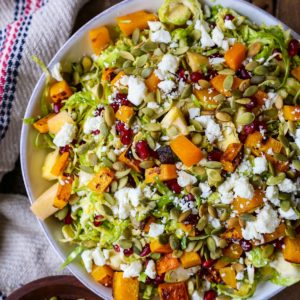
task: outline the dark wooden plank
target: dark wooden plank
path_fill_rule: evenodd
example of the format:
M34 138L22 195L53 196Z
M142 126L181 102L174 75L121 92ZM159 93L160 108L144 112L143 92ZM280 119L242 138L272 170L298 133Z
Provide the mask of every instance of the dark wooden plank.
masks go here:
M255 5L267 11L272 14L274 14L275 2L276 1L270 0L252 0L251 2Z
M300 33L300 0L279 0L277 1L276 10L276 17L278 18L284 23L290 27L295 31L299 33Z

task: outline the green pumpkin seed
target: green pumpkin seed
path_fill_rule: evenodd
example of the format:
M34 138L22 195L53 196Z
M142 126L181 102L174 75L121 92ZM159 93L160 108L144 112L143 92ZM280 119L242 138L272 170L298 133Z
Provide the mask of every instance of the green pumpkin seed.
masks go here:
M114 163L113 162L112 168L117 171L122 171L126 169L126 165L122 162L118 161Z
M175 235L171 235L169 238L169 243L173 251L174 250L178 250L180 246L180 241Z
M124 68L124 71L126 75L133 75L134 71L136 70L135 67L126 67L128 68Z
M146 42L142 45L141 50L147 53L152 52L156 49L157 49L157 44L151 41L148 41Z
M220 175L220 171L215 169L208 169L206 170L208 179L208 183L211 185L218 184L216 183L222 182L222 176Z
M221 222L228 220L228 219L230 215L228 211L224 210L221 214L219 218Z
M198 82L199 85L203 88L210 88L211 86L210 82L206 81L207 80L200 79Z
M189 280L187 286L188 294L191 295L192 295L195 289L195 286L192 280Z
M203 127L202 127L201 123L193 119L191 120L190 121L190 122L194 127L196 131L203 131Z
M181 98L184 99L189 98L192 93L192 85L189 84L185 86L181 94Z
M202 135L199 133L195 133L197 134L193 134L192 137L192 142L197 145L200 145L202 141Z
M103 165L109 168L111 168L113 164L108 158L104 157L102 159L102 163L105 164Z
M206 241L207 243L208 250L212 253L214 253L216 250L216 243L214 239L215 238L209 237L208 237Z
M118 241L118 243L120 246L121 247L124 249L128 249L132 247L132 241L126 239L122 239Z
M156 148L156 143L154 139L149 135L147 135L146 140L150 148L153 150Z
M197 242L196 241L193 241L189 242L185 250L187 252L192 252L197 244Z
M190 191L191 194L195 196L199 195L200 191L200 188L198 187L192 187L192 189Z
M185 47L179 47L172 51L172 52L174 55L178 55L178 56L183 54L187 52L189 49L189 47L187 46L183 46Z
M263 113L266 118L272 119L277 118L278 114L278 110L275 108L270 108L272 109L265 110Z
M62 228L62 233L64 238L68 241L70 241L74 239L75 237L75 233L71 225L64 225Z
M245 91L243 95L243 97L250 97L254 95L258 91L258 87L254 85L250 86L249 86Z
M235 78L231 75L227 75L225 79L224 78L223 86L224 90L229 91L230 91L233 85L234 79Z
M211 235L218 235L222 233L226 230L224 227L218 227L220 228L216 228L211 231Z
M111 160L109 161L116 162L117 158L115 153L113 152L115 151L110 151L107 153L107 157Z
M92 166L96 166L98 163L98 158L96 154L94 153L89 153L88 155L88 159L91 165Z
M283 103L284 105L283 98L279 95L278 95L275 100L275 107L279 110L283 108Z
M274 252L274 246L272 244L268 244L268 245L263 246L262 252L262 256L265 258L269 258Z
M106 124L110 127L114 125L115 121L115 116L113 108L109 105L105 107L104 113L104 117Z
M141 29L137 28L133 31L132 38L133 44L136 45L138 43L140 35L140 30Z
M123 63L122 68L125 69L130 67L134 67L132 65L132 62L128 60L127 60Z
M85 172L90 174L94 174L94 169L90 167L82 165L81 167L80 165L80 169Z
M224 70L220 70L218 73L222 75L235 75L235 71L230 69L222 69Z
M257 75L267 75L268 71L267 67L260 65L261 66L257 66L253 71L254 74Z
M251 222L256 220L255 216L254 216L251 214L243 213L245 214L241 214L240 217L240 219L245 222L249 222L249 221Z
M84 73L89 72L93 64L93 62L91 58L87 56L84 56L81 61L82 66Z
M208 220L207 216L203 215L198 222L197 226L195 227L200 231L202 231L205 227L207 224Z
M168 244L169 242L169 236L166 234L161 234L159 237L159 242L164 245Z
M293 160L292 163L293 167L298 171L300 172L300 160Z
M126 176L130 173L131 169L129 167L129 169L121 171L117 171L115 174L115 176L117 179L121 179L121 178Z
M150 68L143 69L141 73L141 76L145 79L146 79L150 76L153 71L153 68L149 67Z
M155 165L154 161L148 160L142 162L138 165L143 169L148 169L154 166Z
M220 239L219 242L219 247L222 249L226 248L228 244L226 240L224 239Z
M129 177L128 179L128 176L126 176L124 177L119 180L118 189L122 189L123 188L127 185Z
M147 131L161 131L161 124L157 123L149 123L144 125L143 124L143 129Z
M177 135L178 135L179 132L176 126L170 126L170 127L166 129L166 132L169 137L173 137Z
M278 160L283 162L287 162L288 160L288 158L282 154L280 153L275 153L274 156L274 158Z
M180 258L183 254L183 251L181 250L176 250L172 252L172 256L176 258Z
M110 205L114 205L115 203L115 201L113 197L108 193L104 193L104 198Z
M117 181L113 181L111 184L111 188L110 188L112 193L116 192L117 188L118 190L118 185Z
M206 162L202 163L202 166L206 167L210 169L218 169L222 168L222 163L217 161L204 161Z
M249 79L245 79L247 80L243 80L240 84L239 87L239 91L244 92L250 85L250 81Z
M268 166L269 170L272 175L275 176L276 175L276 171L272 163L270 162L269 161Z
M134 61L135 59L133 55L129 52L127 51L122 51L122 49L119 53L120 57L121 57L125 59L130 61Z
M214 100L218 102L221 102L226 100L226 97L224 95L220 94L219 94L215 96L214 95L213 100Z
M254 114L249 112L246 112L242 114L237 117L236 122L239 126L240 125L244 126L249 124L253 122L255 118L255 115Z
M215 208L213 206L209 205L207 209L208 209L208 211L209 215L213 217L213 218L217 218L218 216L217 212Z
M261 83L259 86L266 86L272 88L277 89L279 88L281 84L279 80L278 79L274 80L276 79L272 80L267 80Z
M140 68L144 67L145 63L146 64L149 57L148 58L148 54L145 54L137 58L135 63L136 67Z
M215 252L211 252L210 254L210 258L214 260L219 259L222 255L222 251L221 249L217 249Z
M180 214L179 210L175 209L177 208L172 208L170 212L170 217L172 220L176 220L178 219Z
M222 112L218 111L216 114L216 117L219 121L223 122L227 122L231 121L232 118L231 118L230 114L226 113L227 112Z
M283 182L283 181L286 177L284 173L281 173L276 176L271 176L268 178L266 183L270 186L277 185Z
M288 148L290 147L290 143L288 139L283 135L279 135L278 138L280 142L284 145L284 147Z
M255 42L249 46L247 55L249 56L247 57L253 57L257 55L261 50L262 46L262 43L260 42Z
M253 76L250 80L250 83L254 85L256 85L260 84L265 81L265 76L263 75L257 75Z
M191 213L191 210L187 210L189 211L182 212L179 217L178 219L178 223L179 221L180 223L184 221Z
M99 128L102 136L107 137L109 133L109 130L106 124L107 123L102 122L102 124L101 122Z
M257 62L253 60L254 61L249 62L245 67L245 68L247 71L251 71L252 72L258 65L258 63Z
M112 209L108 206L104 204L102 204L102 207L106 215L111 216L113 215L113 213Z
M289 201L285 200L286 201L281 201L280 204L280 208L284 211L286 212L287 211L290 209L291 205Z
M240 99L236 99L235 102L239 104L246 105L250 103L251 101L251 99L249 98L242 98Z

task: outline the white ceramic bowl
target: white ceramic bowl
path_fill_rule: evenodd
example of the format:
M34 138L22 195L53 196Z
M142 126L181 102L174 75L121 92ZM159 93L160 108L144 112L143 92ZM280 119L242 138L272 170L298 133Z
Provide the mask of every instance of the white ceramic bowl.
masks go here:
M88 54L92 53L89 43L87 34L89 30L98 26L115 23L115 16L122 15L140 10L157 11L164 0L153 0L149 1L135 0L125 0L98 15L86 24L80 29L67 41L50 62L49 66L50 68L56 63L62 61L76 61L84 54ZM23 125L21 136L21 163L24 181L31 204L44 191L51 185L41 177L41 170L46 152L35 148L34 143L35 132L31 126ZM224 6L229 7L248 17L255 22L259 24L264 23L270 25L275 25L280 23L277 19L258 8L242 0L215 0L214 4L221 4ZM43 231L56 252L63 262L72 249L70 245L61 243L58 241L61 236L61 225L54 218L50 218L43 222L39 222ZM91 290L100 296L107 300L112 298L111 289L103 287L92 280L92 279L78 261L68 265L69 270L85 285ZM45 82L45 76L43 75L38 82L32 94L25 114L25 118L31 117L39 114L39 101ZM258 287L257 291L253 299L260 300L270 298L284 288L266 283ZM300 38L297 34L293 33L295 37ZM210 1L205 0L209 5Z

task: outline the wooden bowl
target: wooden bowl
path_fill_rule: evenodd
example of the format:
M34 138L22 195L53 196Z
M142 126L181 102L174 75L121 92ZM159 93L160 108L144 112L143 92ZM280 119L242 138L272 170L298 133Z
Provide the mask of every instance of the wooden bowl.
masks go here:
M52 297L56 296L58 299L67 300L75 300L79 299L92 300L99 300L103 299L97 296L81 284L75 277L71 276L52 276L36 280L25 285L14 292L9 296L8 296L7 300L48 300Z

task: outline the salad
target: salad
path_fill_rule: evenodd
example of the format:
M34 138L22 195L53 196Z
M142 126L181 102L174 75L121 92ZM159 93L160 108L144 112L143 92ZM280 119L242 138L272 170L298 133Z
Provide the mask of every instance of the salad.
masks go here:
M288 286L300 280L300 176L300 43L280 26L258 26L234 10L220 6L201 6L197 0L165 0L156 14L140 11L117 18L117 25L102 26L89 31L90 43L94 53L75 62L61 62L49 70L39 61L46 74L45 91L41 99L41 115L27 120L37 131L36 146L49 149L40 176L52 182L52 186L33 203L32 210L42 221L52 215L61 222L62 234L61 241L75 246L63 266L79 258L86 270L100 284L113 288L113 295L116 300L152 299L159 296L161 300L214 299L251 298L258 284L268 280L279 285Z

